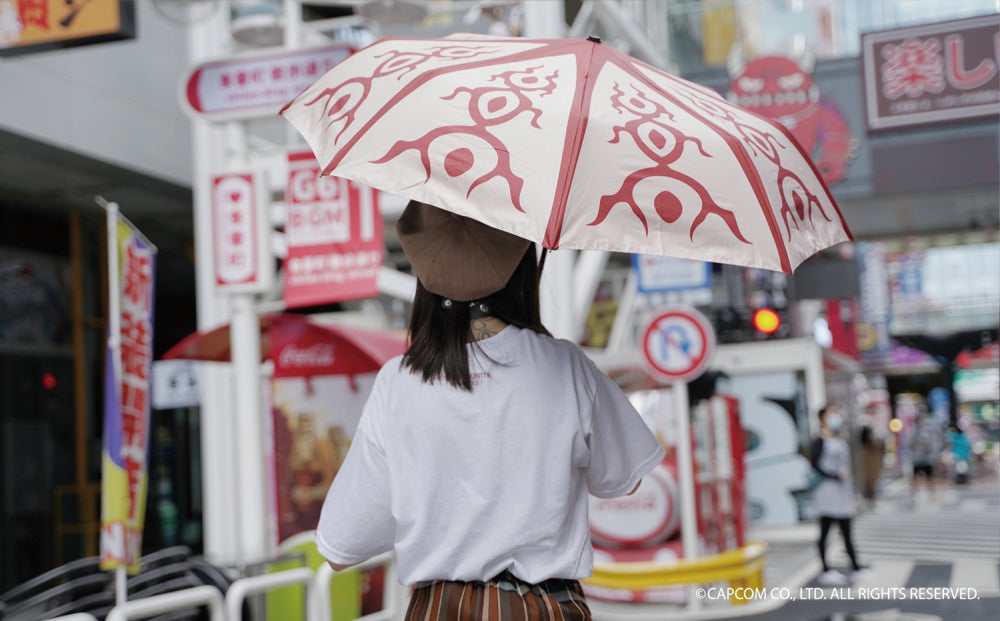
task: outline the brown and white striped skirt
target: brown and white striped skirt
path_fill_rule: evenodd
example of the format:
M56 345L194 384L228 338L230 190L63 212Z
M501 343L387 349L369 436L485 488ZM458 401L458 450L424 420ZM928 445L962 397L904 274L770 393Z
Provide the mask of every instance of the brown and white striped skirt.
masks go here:
M491 580L483 582L434 581L417 584L414 589L404 621L591 621L591 614L579 582L575 580L553 579L535 585L524 582L506 571Z

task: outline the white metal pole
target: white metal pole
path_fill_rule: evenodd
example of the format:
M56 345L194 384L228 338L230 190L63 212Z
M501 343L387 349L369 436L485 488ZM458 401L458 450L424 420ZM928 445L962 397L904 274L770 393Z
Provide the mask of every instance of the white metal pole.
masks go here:
M303 32L301 0L283 0L283 15L284 21L283 25L284 43L284 47L290 49L299 49L302 45L302 34Z
M682 381L672 382L673 408L677 433L677 458L681 533L684 558L694 560L698 555L698 535L696 521L693 460L691 441L687 383ZM688 609L700 609L700 600L693 594L693 584L688 587Z
M608 251L579 251L574 271L573 301L571 307L574 314L572 321L572 333L571 340L578 343L582 338L588 313L598 288L609 257Z
M232 303L233 313L230 325L232 367L234 374L234 400L236 414L232 434L236 441L236 449L238 498L241 560L246 563L263 561L267 555L267 506L265 494L265 475L263 432L263 414L261 404L260 365L260 326L253 294L241 294L233 297Z
M267 527L266 476L264 442L260 358L260 323L254 293L243 292L231 296L230 342L233 383L230 389L234 391L232 402L235 406L230 437L235 439L235 467L237 495L240 561L245 564L263 561L267 557L268 535ZM225 125L228 161L227 168L244 169L249 162L248 128L243 122L231 122ZM258 270L271 269L266 265L261 265ZM258 226L267 226L267 222L259 222Z
M567 28L565 21L565 11L563 2L545 1L522 2L524 13L524 36L528 38L564 38Z
M574 266L577 250L558 250L548 252L543 270L540 288L540 304L543 323L555 337L574 340L575 329L574 320L577 314L574 308Z
M233 482L235 475L234 443L230 435L233 415L230 389L231 369L202 364L199 383L203 387L200 416L201 446L201 467L204 549L206 556L219 563L232 563L238 559L239 528L237 490ZM221 148L224 144L221 128L204 119L193 119L192 126L193 206L197 313L197 325L200 330L213 328L227 321L229 316L228 301L217 292L212 258L214 254L211 211L211 175L222 166ZM189 29L189 60L193 65L220 57L230 51L229 8L227 2L205 20L194 23Z

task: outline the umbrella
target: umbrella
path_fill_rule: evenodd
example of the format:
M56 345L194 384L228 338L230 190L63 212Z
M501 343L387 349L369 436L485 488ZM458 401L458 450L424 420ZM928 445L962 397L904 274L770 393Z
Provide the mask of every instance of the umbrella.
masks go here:
M783 126L731 104L711 90L653 68L592 38L545 40L455 34L443 39L383 39L338 63L281 111L311 145L325 174L341 176L460 214L551 248L595 249L680 257L779 270L789 273L814 252L851 238L847 225L813 163Z
M359 374L378 371L390 358L405 352L405 341L390 334L357 328L318 324L301 315L285 313L261 315L261 361L272 359L275 364L275 377L289 376ZM231 361L229 324L209 330L194 333L186 337L165 353L163 359L180 359L224 362Z

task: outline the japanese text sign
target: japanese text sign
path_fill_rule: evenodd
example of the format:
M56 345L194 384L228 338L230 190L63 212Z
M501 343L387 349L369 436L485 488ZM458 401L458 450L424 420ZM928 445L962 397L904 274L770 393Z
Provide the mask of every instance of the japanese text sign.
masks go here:
M350 47L340 45L329 47L216 61L198 67L189 75L183 86L182 101L190 112L215 120L232 120L271 116L332 67L349 56L354 51Z
M269 288L273 279L273 267L269 265L270 249L268 242L269 229L258 180L251 174L234 173L214 177L212 184L212 219L215 275L217 287L233 292L259 292Z
M52 49L76 46L135 37L135 12L133 0L0 0L0 56L15 55Z
M376 278L382 264L383 248L383 223L378 208L376 190L341 178L320 176L320 167L311 152L289 154L289 177L285 197L286 215L285 234L288 252L285 264L284 302L290 308L377 296Z
M862 34L861 42L867 118L869 129L876 130L1000 115L1000 13L986 16L901 29Z

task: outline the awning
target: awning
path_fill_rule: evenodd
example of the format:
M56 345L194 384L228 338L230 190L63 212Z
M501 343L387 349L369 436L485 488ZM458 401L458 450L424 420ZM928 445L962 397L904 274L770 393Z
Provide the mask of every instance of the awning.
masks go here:
M274 361L274 377L325 375L352 375L377 371L390 359L403 353L406 347L405 340L393 334L359 328L317 323L302 315L286 313L261 315L260 359ZM228 324L210 330L192 333L174 346L163 356L163 360L178 359L223 362L231 361L230 329Z

